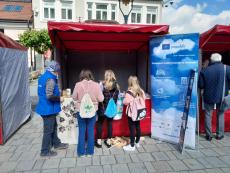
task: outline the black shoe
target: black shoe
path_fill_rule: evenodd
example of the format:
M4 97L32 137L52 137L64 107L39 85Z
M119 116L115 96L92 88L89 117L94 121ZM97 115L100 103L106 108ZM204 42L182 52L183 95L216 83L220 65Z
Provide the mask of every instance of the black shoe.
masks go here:
M216 140L220 140L224 138L224 134L223 136L216 136Z
M104 144L108 147L106 148L110 148L112 146L106 142L108 141L106 140L104 140Z
M49 151L48 153L40 153L40 156L43 157L52 157L57 155L57 152L53 151Z
M97 141L95 141L95 146L98 148L102 148L102 145L100 143L99 145Z
M205 137L207 141L211 141L212 139L212 137L207 135Z
M58 146L54 146L54 149L60 150L63 149L67 149L69 145L64 143L60 143Z

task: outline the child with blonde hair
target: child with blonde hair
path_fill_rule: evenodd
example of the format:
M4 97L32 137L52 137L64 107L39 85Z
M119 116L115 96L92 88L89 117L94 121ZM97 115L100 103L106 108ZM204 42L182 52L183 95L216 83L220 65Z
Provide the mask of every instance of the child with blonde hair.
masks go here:
M128 80L128 89L125 95L125 97L123 101L124 105L127 105L128 108L128 106L136 97L140 97L141 100L142 98L144 102L145 98L145 94L142 88L140 87L138 79L136 76L130 76ZM135 151L135 146L138 147L140 147L139 141L140 141L141 132L140 125L140 121L133 121L131 117L129 115L128 117L128 121L130 133L130 144L122 148L126 151ZM135 134L135 129L136 131L136 135ZM136 137L136 141L135 139L135 135Z
M99 148L103 147L102 146L101 142L102 134L102 129L103 123L106 119L107 123L107 130L108 138L104 141L105 145L109 148L111 147L111 143L110 139L112 138L112 124L113 118L111 117L106 116L105 113L107 107L110 99L113 98L113 99L116 104L119 92L119 87L117 83L116 77L113 71L111 70L106 70L105 73L104 77L104 81L102 83L102 88L104 97L104 101L99 104L98 114L97 129L97 136L96 134L97 139L95 143L95 146Z

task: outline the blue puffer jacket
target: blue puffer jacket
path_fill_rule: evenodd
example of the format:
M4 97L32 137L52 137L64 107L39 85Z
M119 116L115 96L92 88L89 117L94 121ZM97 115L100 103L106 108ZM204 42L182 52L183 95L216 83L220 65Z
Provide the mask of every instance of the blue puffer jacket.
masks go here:
M208 104L217 104L221 103L222 99L223 92L224 78L224 65L220 62L216 62L218 63L211 63L207 68L203 69L200 73L198 84L198 86L200 89L204 89L204 95L203 93L204 102ZM225 86L225 95L227 95L229 87L228 88L229 85L228 84L230 80L230 67L228 66L226 66L226 76L225 81L226 79Z
M54 95L56 96L60 96L60 92L59 91L57 82L57 78L55 75L48 71L47 71L39 78L38 83L38 91L39 101L36 108L36 112L42 116L47 116L59 113L61 111L60 102L61 101L51 101L47 99L46 92L46 83L48 79L54 79L56 82L54 89Z

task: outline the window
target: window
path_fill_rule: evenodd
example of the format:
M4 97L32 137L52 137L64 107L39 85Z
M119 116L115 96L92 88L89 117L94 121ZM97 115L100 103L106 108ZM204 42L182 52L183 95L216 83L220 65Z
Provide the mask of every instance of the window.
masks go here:
M96 4L96 19L99 20L107 20L107 4Z
M72 9L70 9L62 8L61 11L61 15L62 19L65 19L72 20Z
M88 20L91 20L92 18L92 3L87 3L88 7L87 11L88 15Z
M50 7L44 7L44 18L47 19L55 19L55 9Z
M156 22L157 8L155 7L147 7L147 11L146 22L148 24L155 24Z
M133 6L133 9L131 13L131 23L141 23L141 13L142 7L140 6Z
M116 6L117 5L113 4L111 6L111 20L116 20Z

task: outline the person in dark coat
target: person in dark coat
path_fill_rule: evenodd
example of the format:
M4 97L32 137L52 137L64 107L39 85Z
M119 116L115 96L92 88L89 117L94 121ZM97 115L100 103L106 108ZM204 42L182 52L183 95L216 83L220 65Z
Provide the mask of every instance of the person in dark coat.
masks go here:
M104 114L110 98L113 98L115 103L117 103L118 96L119 92L119 86L118 86L114 72L111 70L106 70L105 73L105 78L103 82L102 83L102 88L104 97L104 101L100 103L99 102L98 114L97 129L96 127L97 132L97 136L96 134L97 139L95 143L95 146L99 148L103 147L102 146L101 142L102 136L102 130L103 122L107 121L107 130L108 138L104 141L105 145L109 148L111 147L111 140L110 140L112 137L112 124L113 118L106 117L106 115Z
M199 77L198 86L202 91L203 89L203 96L205 115L205 125L206 139L209 141L213 140L212 139L212 126L211 128L212 111L217 108L217 119L218 117L217 123L216 140L220 140L225 137L224 136L224 111L221 107L221 105L223 98L224 80L225 80L225 88L224 95L226 96L228 93L228 88L229 90L228 84L230 80L230 67L226 65L226 73L225 71L224 64L221 63L222 56L217 53L213 53L215 54L212 54L210 59L211 61L208 66L208 67L201 70ZM224 75L225 75L225 79L224 79Z

